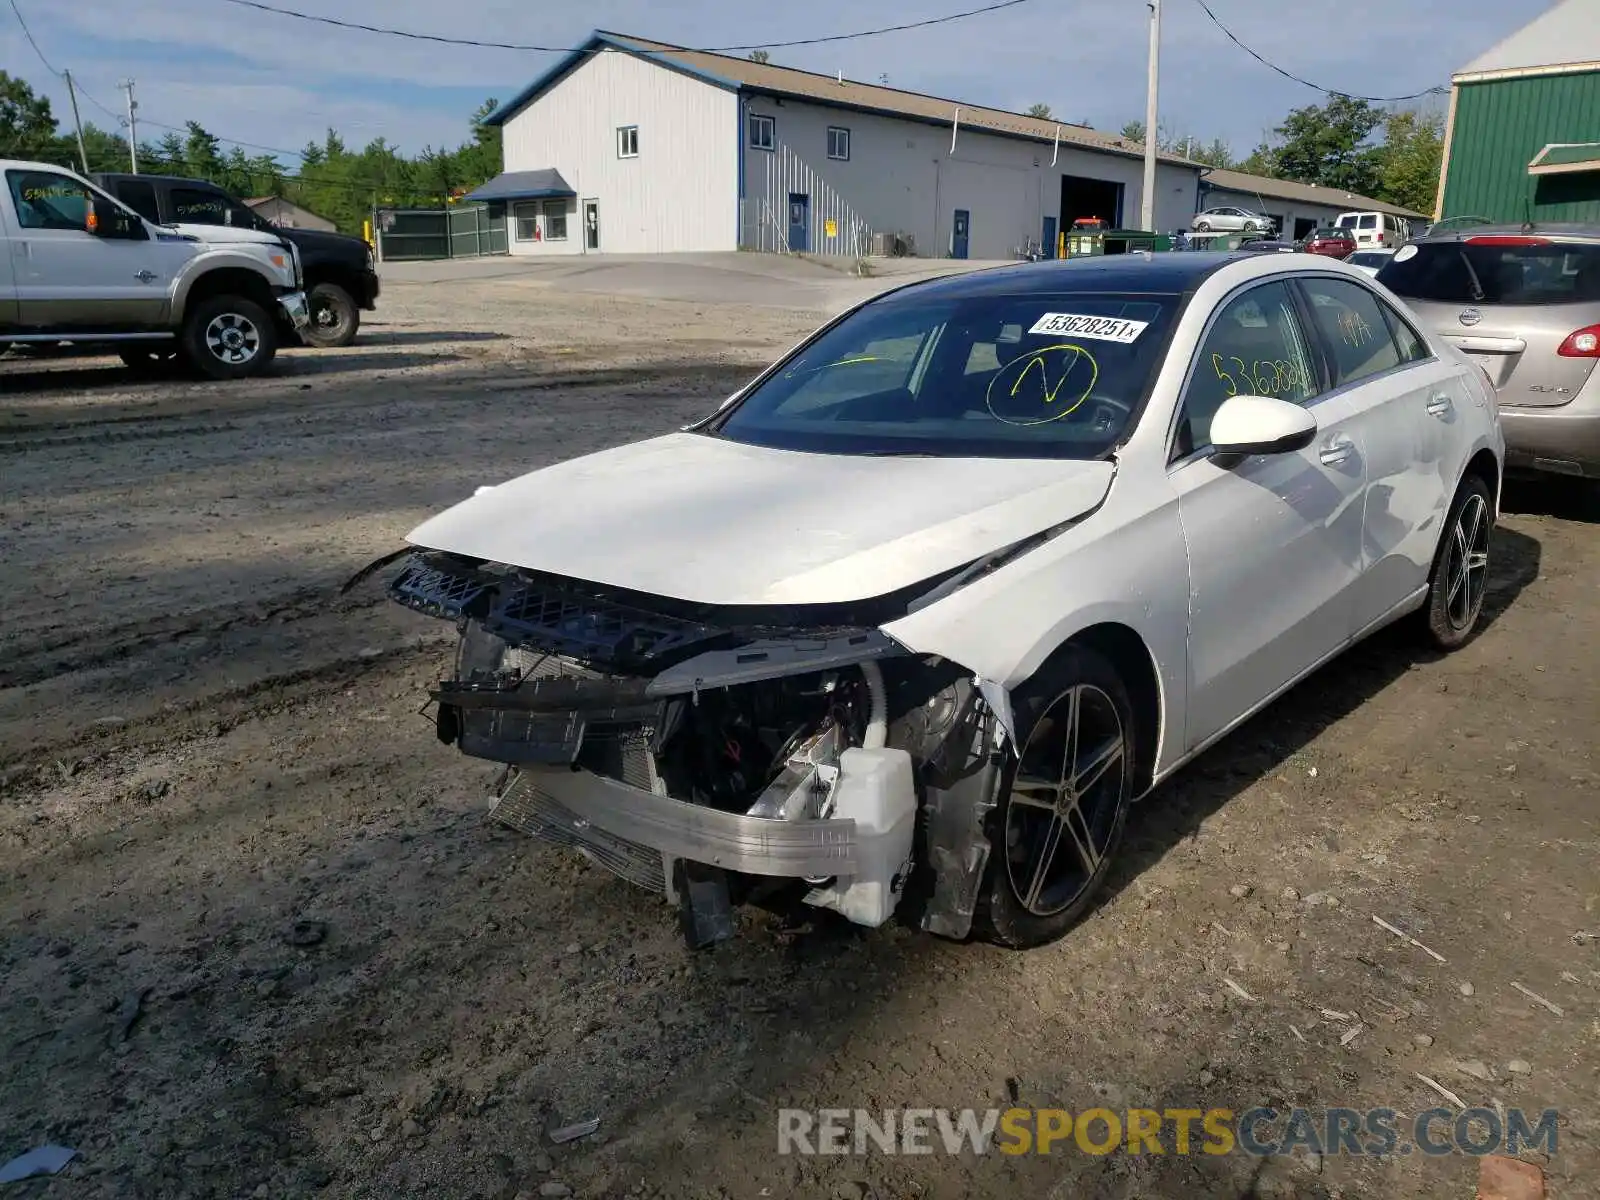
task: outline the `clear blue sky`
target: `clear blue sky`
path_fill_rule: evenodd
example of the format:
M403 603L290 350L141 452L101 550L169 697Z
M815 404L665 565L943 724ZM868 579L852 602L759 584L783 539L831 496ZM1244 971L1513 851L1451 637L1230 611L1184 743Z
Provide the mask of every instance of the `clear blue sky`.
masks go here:
M120 79L136 78L144 135L193 117L224 138L295 149L334 124L351 144L382 136L408 150L462 141L470 112L488 95L507 99L553 61L549 54L443 46L345 31L237 8L220 0L16 0L43 51L57 68L70 68L91 99L82 104L84 119L109 128L112 120L91 101L121 111ZM922 30L827 45L773 51L773 62L875 82L885 73L894 86L1015 110L1043 100L1061 117L1111 129L1144 115L1148 9L1142 0L1031 0L1006 11ZM1543 12L1547 0L1457 0L1445 12L1435 0L1341 0L1315 13L1268 0L1207 0L1239 37L1283 68L1330 88L1382 97L1448 83L1449 74ZM810 37L923 18L974 7L978 0L906 0L893 6L814 0L802 4L720 0L592 0L586 5L533 4L525 0L280 0L285 6L375 24L492 40L572 45L597 26L698 47ZM1221 136L1245 154L1293 107L1322 102L1319 93L1279 77L1229 42L1193 0L1165 0L1162 86L1163 124L1203 140ZM29 79L67 117L66 89L41 66L6 2L0 2L0 68Z

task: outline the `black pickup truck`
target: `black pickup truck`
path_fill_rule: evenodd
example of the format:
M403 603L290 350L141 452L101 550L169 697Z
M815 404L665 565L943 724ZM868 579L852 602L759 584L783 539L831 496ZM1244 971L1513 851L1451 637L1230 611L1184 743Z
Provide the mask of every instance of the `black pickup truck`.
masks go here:
M362 310L373 311L380 290L371 248L359 238L343 234L273 225L215 184L208 181L170 176L106 173L90 176L93 182L153 223L227 226L273 233L294 244L301 255L311 320L302 336L308 344L319 347L347 346L356 338Z

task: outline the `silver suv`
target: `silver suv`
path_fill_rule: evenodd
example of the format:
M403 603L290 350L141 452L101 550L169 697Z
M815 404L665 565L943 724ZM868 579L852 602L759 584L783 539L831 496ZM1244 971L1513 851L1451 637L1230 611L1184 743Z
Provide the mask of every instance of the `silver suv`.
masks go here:
M1496 388L1507 450L1507 466L1600 480L1600 314L1600 225L1548 225L1540 226L1482 226L1434 235L1400 248L1376 276L1379 282L1404 299L1419 317L1484 368Z

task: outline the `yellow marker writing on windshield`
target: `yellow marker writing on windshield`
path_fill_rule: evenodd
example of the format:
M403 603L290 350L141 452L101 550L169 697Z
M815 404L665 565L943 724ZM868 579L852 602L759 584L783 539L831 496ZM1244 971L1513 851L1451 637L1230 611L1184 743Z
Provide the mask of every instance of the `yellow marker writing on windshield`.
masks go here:
M1025 426L1049 423L1069 416L1085 402L1092 393L1098 379L1098 364L1093 355L1080 345L1064 343L1043 347L1020 355L1003 365L992 380L986 396L986 406L991 416L1004 423ZM1058 410L1039 418L1019 419L1002 415L995 410L993 393L995 384L999 382L1020 363L1021 368L1008 392L1009 398L1016 399L1036 367L1039 375L1039 388L1044 404L1054 405L1080 361L1087 362L1090 370L1088 382L1079 394L1070 394L1070 402ZM1054 385L1050 380L1050 363L1052 356L1070 355Z

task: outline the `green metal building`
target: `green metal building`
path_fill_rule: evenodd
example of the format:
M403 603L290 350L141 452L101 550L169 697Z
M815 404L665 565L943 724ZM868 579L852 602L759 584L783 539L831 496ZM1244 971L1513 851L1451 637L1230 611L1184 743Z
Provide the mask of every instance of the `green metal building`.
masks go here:
M1454 75L1435 219L1477 217L1497 222L1600 221L1600 0L1560 0L1542 15Z

